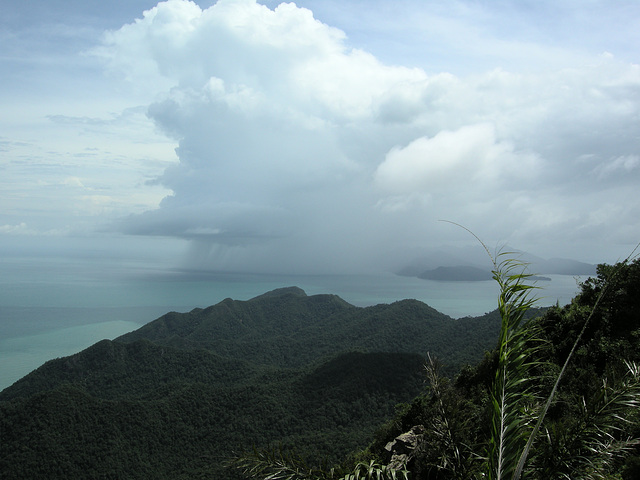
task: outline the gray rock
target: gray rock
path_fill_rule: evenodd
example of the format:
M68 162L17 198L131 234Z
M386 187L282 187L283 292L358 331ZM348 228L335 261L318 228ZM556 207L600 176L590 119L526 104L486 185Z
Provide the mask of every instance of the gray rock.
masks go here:
M393 469L397 470L406 469L408 464L412 459L415 451L424 439L424 435L425 429L423 425L413 426L410 431L400 435L386 445L385 449L389 454L389 461L388 466Z

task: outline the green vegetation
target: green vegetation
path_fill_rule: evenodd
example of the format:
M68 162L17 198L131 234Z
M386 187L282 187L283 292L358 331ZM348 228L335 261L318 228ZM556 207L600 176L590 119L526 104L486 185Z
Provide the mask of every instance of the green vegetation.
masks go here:
M495 313L477 318L452 319L415 300L359 309L332 295L308 296L298 288L279 289L248 301L225 300L216 305L182 314L172 312L114 341L102 341L76 355L50 361L0 393L0 477L5 478L230 478L224 467L225 460L242 450L279 444L284 448L296 448L310 463L337 462L348 452L364 448L380 424L393 415L396 404L412 400L424 387L422 351L426 347L455 367L477 361L494 340L500 322Z
M500 256L493 275L502 288L497 311L479 318L450 319L414 299L366 308L355 307L332 295L307 296L297 288L281 289L245 302L229 300L184 314L171 313L116 341L103 341L74 356L50 361L0 394L0 473L3 478L195 478L346 479L595 478L629 480L639 477L640 397L640 261L598 267L598 276L581 284L581 292L570 305L542 310L532 308L530 278L518 263ZM409 431L416 442L406 455L391 459L390 442Z
M536 479L619 478L627 480L638 478L640 425L640 378L638 340L640 336L640 260L599 266L597 277L583 282L580 294L568 306L551 308L541 317L523 322L519 316L530 304L530 287L522 283L526 276L512 270L519 266L511 261L497 270L497 279L501 284L500 308L503 320L499 344L477 366L464 368L452 383L441 377L435 364L427 363L427 370L431 387L429 394L418 397L378 433L366 453L375 460L384 463L387 456L384 447L392 438L416 425L426 426L425 443L416 450L407 467L414 479L520 478Z

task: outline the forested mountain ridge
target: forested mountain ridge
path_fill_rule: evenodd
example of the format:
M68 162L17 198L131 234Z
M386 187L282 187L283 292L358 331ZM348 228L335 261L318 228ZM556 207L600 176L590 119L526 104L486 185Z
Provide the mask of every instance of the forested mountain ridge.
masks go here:
M294 335L299 329L322 325L326 319L338 313L352 312L358 308L333 295L316 295L308 297L304 291L296 287L289 287L275 290L246 301L236 301L228 298L215 305L203 309L197 308L186 314L171 312L133 332L123 335L119 340L130 341L142 338L165 344L175 343L181 346L214 348L218 342L229 340L236 342L265 336Z
M327 356L353 350L416 353L423 355L429 350L445 359L453 368L474 361L487 345L494 341L499 322L496 312L477 317L462 318L455 320L416 300L403 300L389 304L381 304L369 307L356 307L333 295L308 295L296 286L270 292L247 301L226 300L205 309L197 309L185 314L169 313L131 333L118 337L117 341L126 343L144 338L157 344L185 348L203 348L221 355L261 364L288 367L299 367Z
M396 404L410 400L424 387L423 356L427 351L435 352L453 367L476 361L493 345L499 321L495 314L454 320L415 299L363 308L351 305L334 295L308 295L293 287L273 291L247 301L224 300L214 306L185 313L171 312L129 334L112 341L102 341L75 355L50 361L0 393L0 472L3 478L150 478L231 478L222 470L221 461L234 451L278 442L284 446L295 446L310 459L336 461L348 452L364 446L379 424L392 414Z

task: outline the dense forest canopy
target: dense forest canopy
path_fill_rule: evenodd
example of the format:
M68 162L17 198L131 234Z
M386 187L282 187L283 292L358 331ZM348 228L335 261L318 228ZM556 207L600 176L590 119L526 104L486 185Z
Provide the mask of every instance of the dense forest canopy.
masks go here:
M170 312L138 330L112 341L104 340L77 354L48 362L0 393L0 425L4 439L0 447L0 469L6 478L22 478L37 475L53 478L100 478L105 471L113 478L191 478L201 475L227 476L222 461L243 449L275 443L301 450L310 460L338 462L346 452L365 447L377 427L394 413L395 404L409 401L425 387L422 372L424 347L437 352L453 366L477 361L495 337L499 320L495 314L455 320L413 299L365 308L355 307L333 295L308 295L296 287L280 289L247 301L224 300L214 306L185 313Z

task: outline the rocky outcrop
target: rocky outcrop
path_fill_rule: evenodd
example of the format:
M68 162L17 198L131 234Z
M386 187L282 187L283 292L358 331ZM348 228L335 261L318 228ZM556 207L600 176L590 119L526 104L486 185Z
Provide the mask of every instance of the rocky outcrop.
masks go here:
M400 435L386 445L385 449L388 453L388 466L396 470L409 469L411 461L412 461L418 448L424 440L425 427L422 425L418 425L411 428L411 430Z

